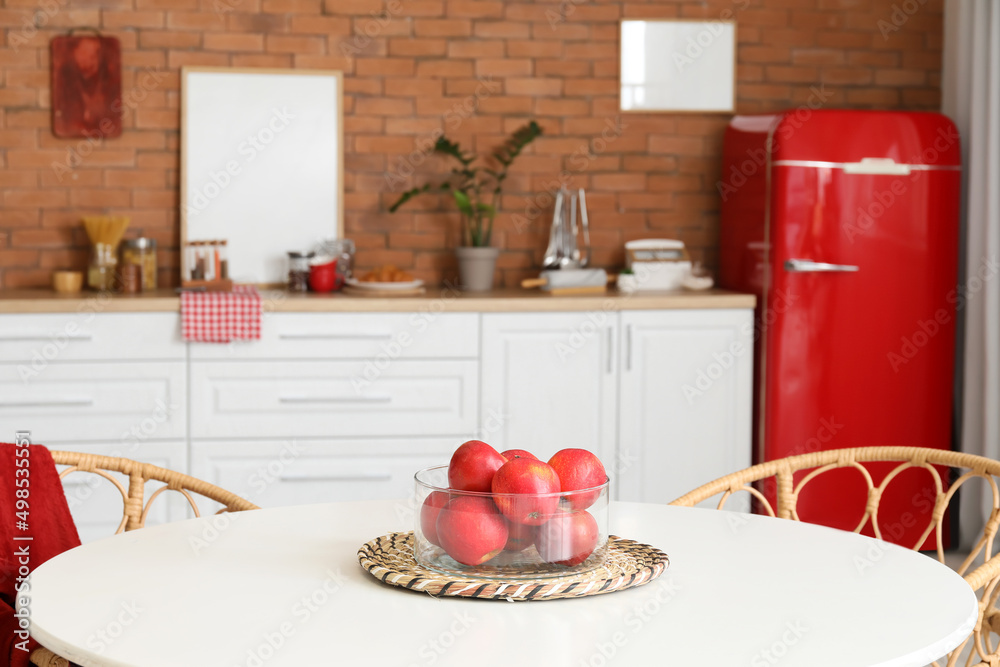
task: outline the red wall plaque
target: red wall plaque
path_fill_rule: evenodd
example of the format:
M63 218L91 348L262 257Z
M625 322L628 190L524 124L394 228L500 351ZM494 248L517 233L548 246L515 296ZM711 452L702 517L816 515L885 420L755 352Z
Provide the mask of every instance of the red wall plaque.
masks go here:
M121 74L120 44L118 38L96 35L74 36L71 31L69 35L54 37L51 42L52 110L52 129L55 136L64 138L97 137L109 138L120 136L122 128Z

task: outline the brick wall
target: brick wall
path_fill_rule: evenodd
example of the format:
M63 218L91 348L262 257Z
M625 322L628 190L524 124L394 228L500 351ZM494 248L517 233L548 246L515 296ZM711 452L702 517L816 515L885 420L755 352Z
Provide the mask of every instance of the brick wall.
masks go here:
M490 150L511 130L535 117L546 133L515 165L503 199L494 244L504 249L499 263L506 285L536 271L546 244L551 202L543 195L563 172L571 185L587 188L597 266L619 265L623 241L644 237L679 237L711 267L717 260L719 154L726 115L617 114L618 22L624 18L717 18L731 11L738 22L738 111L755 112L799 106L824 97L826 106L935 110L939 107L943 0L674 0L657 2L450 0L0 0L5 43L0 53L0 287L47 286L53 268L87 266L87 240L80 224L81 215L107 213L131 216L130 235L148 235L160 241L161 281L177 282L179 68L184 65L341 69L345 74L345 234L357 241L359 266L391 261L433 281L454 275L453 247L458 243L457 217L447 202L426 198L393 215L385 211L394 198L385 174L407 172L405 164L439 127L470 149ZM96 26L122 40L126 115L122 137L99 142L56 140L50 132L48 41L76 26ZM444 161L425 160L401 189L445 171Z

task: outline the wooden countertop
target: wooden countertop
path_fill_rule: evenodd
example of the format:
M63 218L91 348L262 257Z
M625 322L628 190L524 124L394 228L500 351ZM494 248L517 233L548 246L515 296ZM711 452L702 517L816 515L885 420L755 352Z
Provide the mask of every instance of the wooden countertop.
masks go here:
M290 312L403 312L431 310L453 312L539 312L609 310L703 309L754 308L756 296L720 290L665 292L643 292L624 294L612 289L602 295L568 296L553 296L541 291L511 288L482 293L461 292L451 288L432 287L424 295L401 297L373 297L342 294L294 294L279 290L262 290L265 311ZM71 295L58 294L49 290L0 290L0 313L131 312L177 312L181 309L179 295L171 289L136 295L124 295L88 292Z

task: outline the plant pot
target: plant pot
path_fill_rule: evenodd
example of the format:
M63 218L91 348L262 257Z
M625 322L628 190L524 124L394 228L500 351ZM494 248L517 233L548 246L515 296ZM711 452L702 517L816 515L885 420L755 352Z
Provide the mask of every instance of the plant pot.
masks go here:
M491 247L477 247L463 246L456 248L459 270L459 287L465 291L488 291L492 289L496 262L499 255L499 249Z

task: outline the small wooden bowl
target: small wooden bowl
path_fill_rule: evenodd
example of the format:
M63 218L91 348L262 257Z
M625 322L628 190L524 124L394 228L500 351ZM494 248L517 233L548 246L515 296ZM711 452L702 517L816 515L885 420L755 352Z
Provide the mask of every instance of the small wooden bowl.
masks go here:
M58 293L76 293L81 291L83 283L83 273L79 271L54 271L52 277L52 285L54 290Z

